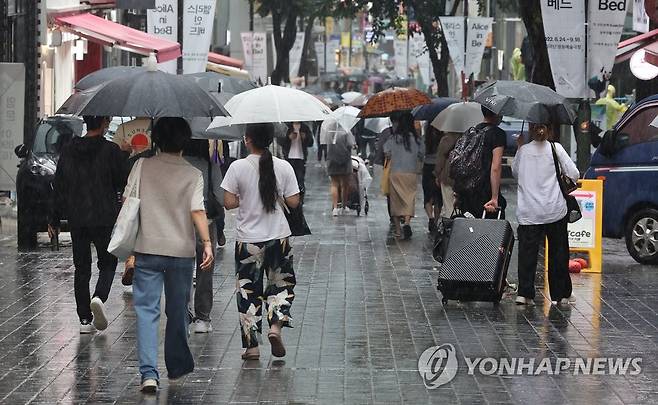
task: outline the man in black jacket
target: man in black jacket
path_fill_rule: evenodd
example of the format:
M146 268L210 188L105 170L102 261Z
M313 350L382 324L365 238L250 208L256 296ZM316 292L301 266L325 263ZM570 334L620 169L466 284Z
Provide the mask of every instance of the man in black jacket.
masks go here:
M313 146L314 140L310 128L305 124L297 122L290 124L285 138L280 138L279 143L283 150L284 158L290 163L294 170L300 191L303 195L305 192L305 174L306 170L305 166L308 155L308 148Z
M103 136L109 125L109 117L85 116L84 120L87 126L87 134L83 137L73 139L62 151L58 164L54 182L55 202L48 233L52 235L59 233L60 218L64 217L68 220L72 241L73 259L75 268L74 287L78 315L81 323L80 333L92 333L95 329L102 330L107 327L107 319L104 306L109 294L117 265L117 258L110 254L107 250L114 224L121 206L121 195L126 183L126 156L116 144L107 140ZM92 300L89 291L92 263L91 248L92 242L97 250L99 275Z

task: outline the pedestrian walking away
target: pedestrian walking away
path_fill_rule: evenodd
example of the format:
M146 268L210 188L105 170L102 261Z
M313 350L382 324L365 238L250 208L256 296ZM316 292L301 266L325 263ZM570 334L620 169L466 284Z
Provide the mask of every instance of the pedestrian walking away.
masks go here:
M440 187L437 183L437 178L435 174L437 159L438 147L443 134L435 128L429 122L426 124L424 137L425 151L424 162L422 172L423 201L425 210L428 217L428 230L430 233L436 231L436 220L441 216L442 203L442 199Z
M204 184L203 192L205 210L209 225L209 234L214 258L216 254L217 238L217 228L214 223L219 217L223 217L224 210L223 203L222 175L219 165L210 159L209 144L207 140L193 139L188 142L183 151L183 158L202 173ZM209 265L209 269L204 271L201 267L205 245L197 232L196 237L196 284L192 291L188 307L191 316L193 333L207 333L212 331L210 314L212 309L213 299L213 289L214 261Z
M530 132L534 140L524 145L523 137L519 137L517 152L512 165L512 173L518 181L518 198L517 217L519 222L518 233L519 246L518 255L518 272L519 282L516 303L533 305L535 296L535 275L537 268L538 250L544 243L544 234L548 241L548 281L551 300L562 305L568 305L572 295L572 285L568 269L569 253L567 203L561 191L557 178L553 154L554 149L561 172L576 182L579 176L579 171L562 146L548 141L554 134L554 126L547 124L530 124Z
M351 155L355 140L351 132L347 132L340 126L336 120L332 118L328 118L323 122L321 131L328 140L327 167L327 173L331 179L332 213L334 217L347 213L349 209L348 204L350 188L349 181L349 177L353 171ZM342 204L342 208L338 207L339 200Z
M117 259L107 251L113 227L120 208L120 196L126 184L126 164L128 153L123 153L117 145L107 140L103 136L109 125L109 117L85 116L84 120L87 126L87 134L83 137L76 137L62 150L54 180L55 203L49 226L49 233L51 237L59 233L61 219L66 217L71 233L74 267L74 288L77 312L80 322L80 333L92 333L95 329L100 330L107 329L108 321L105 309L105 303L108 299L117 265ZM92 242L96 248L99 276L91 299L89 287L91 276L92 256L91 247Z
M293 168L302 197L305 192L305 185L306 163L308 156L308 148L313 146L314 143L313 136L310 129L306 124L298 122L288 123L288 129L285 137L278 140L283 150L283 155Z
M293 268L292 248L289 241L291 232L283 210L283 204L295 209L300 203L300 194L294 171L288 162L272 156L268 149L273 139L273 124L248 124L246 128L245 143L250 153L247 157L234 162L227 172L222 184L226 209L238 209L236 220L237 231L235 249L236 277L236 295L243 349L242 358L246 360L259 360L259 337L262 332L262 319L266 316L270 329L268 335L273 357L283 357L286 353L282 338L282 328L291 326L290 308L294 299L295 275ZM269 280L264 288L264 276Z
M195 229L203 245L200 271L208 271L213 262L213 246L210 237L204 202L204 181L202 173L181 156L184 147L191 137L190 127L183 118L160 118L154 124L152 137L158 149L157 155L141 163L139 229L135 246L135 270L133 286L133 300L137 321L137 348L143 392L154 392L157 388L160 377L157 365L159 341L160 304L163 287L165 295L165 312L167 319L165 330L164 357L169 379L174 381L193 371L194 361L188 345L188 329L189 319L187 310L197 250ZM131 185L133 177L140 175L139 171L133 169L128 180Z

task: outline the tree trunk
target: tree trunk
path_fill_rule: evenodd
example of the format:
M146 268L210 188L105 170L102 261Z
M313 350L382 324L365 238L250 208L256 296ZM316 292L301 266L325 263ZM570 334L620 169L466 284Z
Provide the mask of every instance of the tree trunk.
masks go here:
M282 16L278 10L272 10L273 29L274 39L276 50L277 58L275 67L271 74L272 84L279 85L282 81L289 84L289 53L293 46L295 41L297 30L296 24L297 22L297 11L291 7L285 17L285 25L283 33L281 32Z
M519 2L519 10L527 31L530 42L534 52L534 64L530 71L526 71L527 80L531 82L547 86L554 89L554 84L546 44L541 12L540 0L527 0Z
M311 15L306 23L303 49L301 59L300 67L298 72L298 76L307 78L310 71L309 55L311 52L311 44L314 22L316 18L316 15ZM308 82L308 80L305 81Z

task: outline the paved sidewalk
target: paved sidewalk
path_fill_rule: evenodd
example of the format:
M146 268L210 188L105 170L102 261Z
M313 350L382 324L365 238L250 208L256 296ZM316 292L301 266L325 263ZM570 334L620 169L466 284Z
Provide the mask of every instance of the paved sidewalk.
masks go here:
M444 308L436 288L436 265L431 258L424 214L419 208L412 242L397 242L389 237L385 203L378 195L375 182L370 196L371 210L367 217L350 216L331 218L327 179L313 163L309 164L305 211L314 235L293 241L298 284L292 311L295 328L283 331L288 354L282 362L272 359L265 339L261 360L242 362L236 305L232 242L223 250L215 275L215 300L212 314L214 333L190 337L197 370L176 385L170 385L164 372L158 397L145 397L140 394L135 335L135 318L130 296L121 286L118 272L108 306L111 323L107 330L92 336L79 335L73 295L73 272L70 249L19 254L9 241L0 250L0 402L10 404L29 403L229 403L280 403L355 404L378 403L495 403L658 404L658 268L637 265L628 257L621 242L606 240L606 262L603 275L574 275L573 280L578 301L570 311L552 308L545 296L543 305L525 309L515 306L509 298L497 306L484 303L451 303ZM523 358L539 361L544 358L642 357L640 375L573 375L574 367L557 375L486 376L478 371L470 376L464 357ZM459 366L456 378L438 389L427 389L418 371L418 358L428 347L451 343L456 349ZM517 278L514 265L509 278ZM235 223L229 214L228 229Z

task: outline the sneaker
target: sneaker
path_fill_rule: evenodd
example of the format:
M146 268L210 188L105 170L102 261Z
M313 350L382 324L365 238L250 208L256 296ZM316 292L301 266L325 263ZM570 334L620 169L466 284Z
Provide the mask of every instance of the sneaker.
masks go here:
M558 304L560 307L564 307L566 308L570 307L570 303L571 303L569 298L562 298L558 303Z
M339 208L334 208L332 212L332 215L335 217L339 216L340 214L341 216L341 209Z
M222 248L225 247L226 243L226 237L224 233L225 232L222 232L218 239L218 248Z
M534 306L534 300L532 299L521 296L517 296L515 300L515 303L518 305L523 305Z
M568 299L569 303L573 304L576 303L577 299L575 295L574 297L573 293Z
M402 228L403 238L404 240L408 240L411 239L412 234L412 230L410 226L411 225L404 225Z
M89 334L94 333L96 329L94 327L91 322L92 321L86 320L82 320L80 326L80 334Z
M98 330L104 330L108 327L108 323L105 311L105 307L103 301L98 297L94 297L91 301L90 305L91 311L93 315L93 326Z
M152 378L148 378L143 381L141 385L141 391L146 394L155 394L157 390L158 386L158 381Z
M208 333L212 332L212 326L210 321L204 321L200 319L197 319L192 326L193 328L195 333Z

